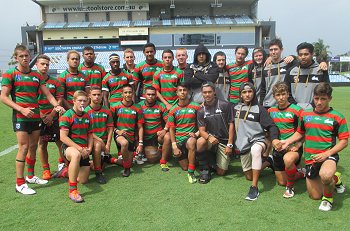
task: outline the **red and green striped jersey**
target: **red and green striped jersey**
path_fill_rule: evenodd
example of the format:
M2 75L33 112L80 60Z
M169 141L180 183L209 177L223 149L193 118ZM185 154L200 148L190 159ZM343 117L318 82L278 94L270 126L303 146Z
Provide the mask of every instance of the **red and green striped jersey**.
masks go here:
M197 113L200 108L199 104L194 102L190 102L187 106L181 107L177 104L176 104L170 109L168 117L168 126L171 127L175 128L175 134L176 142L181 143L185 141L189 136L190 131L191 132L197 132L197 124L196 126L197 118Z
M150 140L157 136L157 132L163 129L163 128L167 121L167 110L164 104L158 101L157 100L153 106L148 106L145 104L145 100L142 101L138 103L142 110L143 115L144 119L144 140Z
M164 71L164 69L161 69L156 72L153 77L153 87L155 87L158 92L163 96L165 100L171 104L174 104L175 102L178 98L176 93L177 87L179 83L184 81L184 75L182 70L178 68L174 67L171 71Z
M117 75L112 74L114 73L108 72L103 79L102 84L102 90L104 91L108 91L109 93L109 99L110 107L115 106L117 102L121 101L122 99L122 88L124 84L128 84L131 80L131 76L125 71L123 70Z
M107 142L108 134L108 130L107 132L108 127L114 127L112 114L111 112L107 107L103 106L101 106L101 108L97 110L94 110L90 105L84 110L89 114L90 120L92 125L91 126L92 131L96 136L100 138L106 143Z
M147 87L152 85L154 73L160 69L163 68L163 64L161 61L157 60L156 59L156 63L151 65L144 61L136 65L136 66L133 73L133 81L140 82L142 83L142 94L144 94L144 89Z
M242 65L238 65L235 63L228 64L225 69L229 71L228 72L230 80L229 101L234 104L238 103L240 97L239 94L239 89L241 84L249 81L248 76L248 72L249 64L253 63L251 61L252 60L244 62Z
M102 65L95 63L90 67L86 67L83 62L78 66L78 70L82 72L87 78L88 76L90 86L97 86L101 88L102 86L102 80L106 74L105 68Z
M58 78L60 82L64 92L64 97L70 105L72 108L73 104L73 98L74 92L78 90L82 90L85 91L85 88L90 86L89 83L89 78L80 72L76 74L71 73L67 70L66 70L60 74Z
M2 86L6 86L9 88L12 100L12 101L22 107L29 108L33 108L34 115L30 118L25 117L24 115L17 111L13 109L13 122L27 122L40 121L39 106L38 101L38 97L40 85L46 84L45 83L42 75L35 71L30 70L28 73L24 73L20 72L17 68L12 68L4 73L2 76L2 83L1 81Z
M349 133L346 120L344 116L340 113L331 108L328 112L320 114L316 112L311 109L304 111L301 114L299 123L297 131L302 134L305 134L304 155L306 164L312 164L313 162L311 155L322 153L335 146L337 137L340 140L349 138Z
M71 138L71 140L77 144L82 147L87 147L88 145L88 134L92 132L90 119L88 113L83 112L81 116L77 115L73 109L70 109L64 113L59 119L59 125L61 130L69 130L69 138Z
M133 104L130 106L126 106L122 104L122 100L113 107L111 107L111 110L113 114L114 120L114 126L117 130L121 130L125 131L127 135L125 137L129 142L134 143L135 139L135 131L137 131L137 124L143 124L144 122L142 111L139 105L135 104Z
M278 106L274 106L268 109L271 118L278 128L280 132L280 140L284 140L290 137L296 132L298 125L299 118L302 111L302 108L294 104L290 104L289 106L283 109L279 109Z
M46 84L46 86L52 95L58 100L63 97L63 89L61 86L60 82L55 78L48 76L48 80L44 80ZM50 114L53 109L54 108L48 100L46 96L42 93L40 89L39 90L39 95L38 99L40 112L42 114ZM55 119L57 119L57 115L56 114Z

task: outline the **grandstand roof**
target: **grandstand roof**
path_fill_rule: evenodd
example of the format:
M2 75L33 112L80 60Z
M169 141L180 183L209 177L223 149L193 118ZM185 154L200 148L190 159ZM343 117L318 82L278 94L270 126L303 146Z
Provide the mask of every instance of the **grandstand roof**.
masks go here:
M33 0L31 1L36 2L42 5L50 5L55 4L59 5L70 4L79 4L79 0ZM230 3L235 3L240 4L249 5L257 1L258 0L218 0L219 3L223 3L224 4L225 2ZM115 2L125 3L125 1L123 0L98 0L100 1L92 0L83 0L83 3L117 3ZM170 4L170 1L164 0L136 0L132 2L143 3L165 3L165 2ZM216 2L213 0L196 0L196 2L203 4L208 3L208 4ZM188 3L188 0L174 0L176 5L176 3ZM195 0L190 3L195 3Z

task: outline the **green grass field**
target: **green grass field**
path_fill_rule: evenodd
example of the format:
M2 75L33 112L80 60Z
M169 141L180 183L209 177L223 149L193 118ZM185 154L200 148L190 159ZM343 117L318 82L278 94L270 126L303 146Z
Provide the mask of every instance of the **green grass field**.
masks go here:
M335 203L331 212L321 212L317 209L321 201L314 201L308 198L304 180L297 182L295 198L283 199L284 188L277 185L270 169L265 170L262 174L259 184L260 196L257 201L251 202L244 200L250 184L244 177L238 160L232 161L227 176L223 177L214 176L211 182L205 185L188 183L186 173L182 171L176 163L171 162L172 167L170 171L165 173L161 171L158 164L153 165L149 164L133 167L132 175L125 179L121 175L122 167L110 166L104 171L109 183L105 185L99 185L91 174L89 183L85 185L79 185L79 190L85 198L85 203L76 204L68 199L68 187L66 179L54 179L44 186L32 186L38 193L33 196L25 196L15 193L15 161L16 149L10 153L0 157L0 187L1 191L0 202L0 230L180 230L335 230L348 230L350 209L349 190L342 194L335 194ZM0 152L16 144L15 135L12 131L11 112L6 106L0 103ZM334 93L332 106L346 116L349 127L350 113L348 100L350 87L337 87ZM350 148L341 152L341 158L338 169L342 172L345 184L350 184ZM50 161L52 170L56 170L57 154L54 145L50 145ZM42 171L39 160L36 169L37 176L41 176Z

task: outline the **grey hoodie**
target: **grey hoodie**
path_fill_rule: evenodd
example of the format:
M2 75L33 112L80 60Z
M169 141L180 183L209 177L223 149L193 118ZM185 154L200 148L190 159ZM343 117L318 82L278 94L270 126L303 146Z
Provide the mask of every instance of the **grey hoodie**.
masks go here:
M240 95L246 85L253 89L254 93L253 99L249 105L244 104L241 97L240 100L234 107L233 110L234 121L236 132L236 136L235 145L240 154L247 154L250 150L254 143L259 142L265 142L265 133L264 129L268 131L272 140L279 138L279 131L277 127L273 121L264 107L259 104L256 95L256 90L252 83L248 82L242 84L239 91Z

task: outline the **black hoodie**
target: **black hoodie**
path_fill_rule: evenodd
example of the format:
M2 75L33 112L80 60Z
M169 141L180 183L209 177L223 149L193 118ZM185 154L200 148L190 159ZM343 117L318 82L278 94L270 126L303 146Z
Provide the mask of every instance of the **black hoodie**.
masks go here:
M270 133L271 140L278 139L279 137L279 131L277 127L273 121L264 107L258 103L256 96L256 90L252 83L248 82L246 83L242 83L239 90L240 94L247 85L254 91L254 95L253 99L249 105L244 104L241 96L240 101L235 105L233 109L234 121L236 132L236 136L235 145L237 149L241 154L245 154L249 152L254 143L259 142L265 142L265 129Z
M263 72L264 64L267 58L267 55L264 49L260 47L254 49L252 55L252 59L253 63L250 64L248 70L248 76L249 82L253 83L253 84L256 89L256 95L259 102L262 105L263 100L266 94L266 87L265 78L263 78ZM256 61L254 61L254 54L257 52L262 52L263 56L263 59L261 64L256 63Z
M200 88L203 82L210 82L215 83L218 77L219 71L217 66L215 63L211 62L211 55L206 47L202 44L200 44L195 50L194 56L193 60L194 60L192 64L188 64L184 72L184 74L185 82L188 83L191 88L191 89ZM197 56L201 53L205 53L206 55L206 64L202 65L198 64Z

